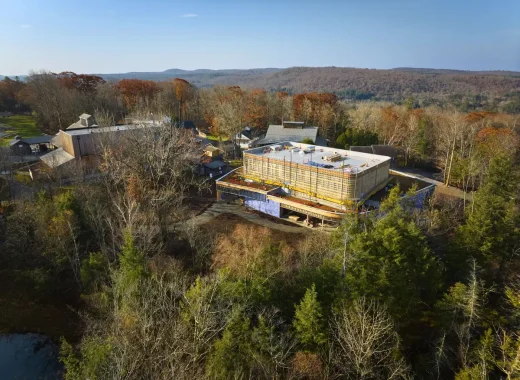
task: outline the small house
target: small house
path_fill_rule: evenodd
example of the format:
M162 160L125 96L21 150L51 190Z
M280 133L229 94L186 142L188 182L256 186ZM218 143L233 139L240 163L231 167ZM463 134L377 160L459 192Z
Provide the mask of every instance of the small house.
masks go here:
M253 147L255 142L260 138L260 131L254 127L250 127L246 126L243 130L235 135L235 142L239 145L241 149L249 149Z
M228 172L230 167L223 161L219 159L215 159L217 160L212 160L208 162L205 162L200 165L200 175L208 176L211 178L216 178Z
M219 157L222 153L220 149L216 147L211 144L207 144L204 149L204 153L207 157L216 158L214 157Z
M14 155L30 155L34 153L43 153L53 148L51 140L54 136L49 135L27 138L23 138L17 135L14 139L9 142L9 146Z

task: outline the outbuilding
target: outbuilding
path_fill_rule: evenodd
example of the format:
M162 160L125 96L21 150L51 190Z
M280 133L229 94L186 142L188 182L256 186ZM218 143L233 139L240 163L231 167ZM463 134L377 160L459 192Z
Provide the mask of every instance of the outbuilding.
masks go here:
M53 136L49 135L27 138L23 138L17 135L14 139L9 142L9 146L14 155L30 155L34 153L42 153L46 152L52 148L51 140Z

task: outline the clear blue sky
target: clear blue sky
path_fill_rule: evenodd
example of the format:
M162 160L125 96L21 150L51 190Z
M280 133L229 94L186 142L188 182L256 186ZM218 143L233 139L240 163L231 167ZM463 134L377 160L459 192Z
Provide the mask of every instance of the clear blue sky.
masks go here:
M520 0L275 0L242 1L218 0L181 1L165 0L0 0L0 75L26 74L29 70L74 71L80 73L109 73L135 71L160 71L171 68L193 69L200 68L214 69L307 66L332 66L369 68L416 67L470 69L520 70Z

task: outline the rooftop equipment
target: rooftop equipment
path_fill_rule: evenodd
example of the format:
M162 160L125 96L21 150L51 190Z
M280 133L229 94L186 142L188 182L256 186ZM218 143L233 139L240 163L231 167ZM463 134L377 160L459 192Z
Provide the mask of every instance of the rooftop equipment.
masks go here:
M322 159L326 161L332 162L336 162L344 159L343 158L340 154L339 154L335 152L333 155L327 156L323 156Z

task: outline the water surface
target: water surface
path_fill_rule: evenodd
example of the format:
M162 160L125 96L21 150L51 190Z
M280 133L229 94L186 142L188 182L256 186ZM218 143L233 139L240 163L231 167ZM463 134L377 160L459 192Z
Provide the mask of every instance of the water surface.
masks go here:
M0 335L0 378L7 380L34 380L39 379L43 380L62 379L63 368L58 359L59 348L46 336L35 334L7 334L5 335Z

